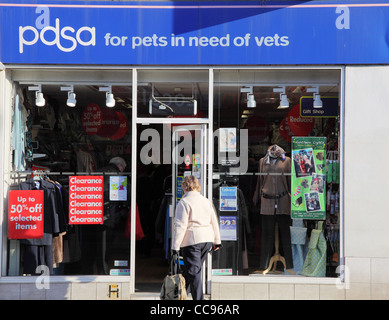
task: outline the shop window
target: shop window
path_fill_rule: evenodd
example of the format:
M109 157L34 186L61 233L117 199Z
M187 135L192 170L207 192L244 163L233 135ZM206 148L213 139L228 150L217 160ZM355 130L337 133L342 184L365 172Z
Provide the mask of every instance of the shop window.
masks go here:
M214 103L214 130L219 133L214 135L213 200L219 216L223 248L212 255L212 275L243 275L262 276L270 274L291 275L314 277L337 277L336 269L339 264L339 224L340 220L339 199L339 94L339 76L334 83L320 84L327 81L328 73L323 72L323 79L317 70L313 72L262 71L248 70L215 70Z
M11 276L40 274L44 269L54 275L129 275L130 255L129 223L130 215L131 122L132 106L132 86L90 85L21 84L14 83L15 92L12 121L12 161L10 175L5 178L11 183L8 198L10 208L8 212L9 230L2 230L8 235L7 274ZM37 213L33 208L39 208L39 203L29 202L31 191L44 190L44 208L36 218L20 218L28 215L26 211ZM39 229L43 234L33 235L27 229ZM34 224L43 218L43 225ZM24 196L26 203L19 202ZM25 192L16 194L21 189Z

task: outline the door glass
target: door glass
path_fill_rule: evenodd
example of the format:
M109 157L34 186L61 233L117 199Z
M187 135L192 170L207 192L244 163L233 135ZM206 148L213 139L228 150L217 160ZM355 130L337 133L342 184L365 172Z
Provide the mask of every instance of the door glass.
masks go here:
M173 186L173 193L177 202L182 198L183 192L181 187L184 177L188 175L194 175L199 180L201 187L201 194L206 195L206 181L204 161L205 147L205 125L186 125L182 126L177 126L173 127L173 164L172 168Z
M179 202L183 195L182 184L185 176L190 175L194 175L199 180L201 187L201 194L206 196L206 163L205 159L206 149L206 125L182 125L180 126L173 127L172 146L173 161L172 170L172 186L174 199L172 209L170 216L171 224L171 228L173 228L173 221L175 210L175 205ZM207 273L207 260L203 267L203 280L204 292L206 292L205 288L205 284L208 278Z

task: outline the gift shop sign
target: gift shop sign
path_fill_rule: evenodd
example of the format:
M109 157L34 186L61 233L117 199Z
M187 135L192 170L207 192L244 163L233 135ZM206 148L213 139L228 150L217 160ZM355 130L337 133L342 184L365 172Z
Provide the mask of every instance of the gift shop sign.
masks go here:
M103 202L104 180L103 176L71 176L69 179L69 224L103 224Z
M44 227L44 190L11 190L9 193L8 218L8 235L9 239L39 239L43 237Z
M322 103L323 104L322 108L313 108L313 97L304 96L300 98L300 107L301 105L300 114L301 117L338 117L339 99L335 97L321 97Z

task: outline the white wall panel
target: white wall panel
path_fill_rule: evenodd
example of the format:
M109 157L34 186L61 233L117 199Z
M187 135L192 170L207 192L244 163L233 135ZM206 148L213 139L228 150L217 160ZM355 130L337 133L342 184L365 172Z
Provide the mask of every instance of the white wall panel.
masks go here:
M389 66L352 66L346 67L345 78L345 151L344 175L345 189L345 257L389 257L389 168L387 164L389 157L389 104L387 87L389 83Z

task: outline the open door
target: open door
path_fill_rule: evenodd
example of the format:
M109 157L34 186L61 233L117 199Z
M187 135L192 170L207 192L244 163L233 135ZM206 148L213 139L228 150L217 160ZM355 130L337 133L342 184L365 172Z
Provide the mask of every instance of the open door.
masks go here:
M172 142L172 155L173 159L172 168L172 185L173 201L171 213L171 221L172 225L175 212L175 206L183 196L182 183L185 176L190 175L194 175L199 180L201 187L201 194L207 197L207 160L206 152L207 134L207 127L204 123L200 125L182 125L173 127ZM203 279L204 293L208 293L206 287L208 277L207 266L209 266L208 261L209 257L205 262L205 266L203 266Z

